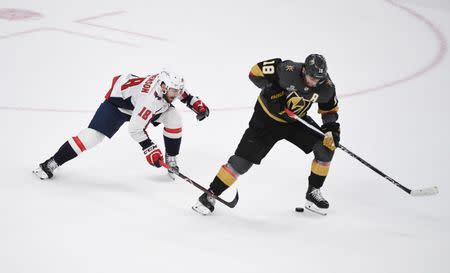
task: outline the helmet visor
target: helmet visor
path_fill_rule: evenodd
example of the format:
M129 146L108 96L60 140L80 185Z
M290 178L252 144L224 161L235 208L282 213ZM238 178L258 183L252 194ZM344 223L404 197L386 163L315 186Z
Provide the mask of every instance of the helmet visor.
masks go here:
M166 93L168 96L175 97L180 95L182 90L180 89L172 88L170 87L166 89Z

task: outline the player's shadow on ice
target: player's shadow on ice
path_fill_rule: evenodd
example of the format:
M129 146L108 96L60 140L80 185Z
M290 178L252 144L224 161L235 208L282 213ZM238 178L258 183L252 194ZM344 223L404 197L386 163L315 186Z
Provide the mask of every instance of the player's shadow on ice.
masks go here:
M85 189L89 191L95 190L101 192L106 192L135 193L140 190L132 186L126 181L120 182L122 181L109 181L105 178L100 180L98 177L93 178L85 177L79 177L77 180L73 179L66 179L57 177L60 179L55 179L54 183L56 183L64 187L68 188Z
M56 188L63 188L90 192L94 191L99 192L104 192L125 193L137 195L150 191L151 192L155 189L150 185L172 185L179 182L171 179L167 174L141 175L140 176L116 177L112 178L107 176L103 177L95 176L90 176L82 174L78 174L74 175L67 172L63 174L62 173L50 180L44 181L40 181L38 182L56 186ZM36 180L34 176L32 180Z
M164 184L171 183L175 183L179 182L177 180L179 179L174 180L169 177L168 174L155 174L153 175L148 175L145 177L140 179L146 180L144 181L148 182L147 181L155 183L160 183Z

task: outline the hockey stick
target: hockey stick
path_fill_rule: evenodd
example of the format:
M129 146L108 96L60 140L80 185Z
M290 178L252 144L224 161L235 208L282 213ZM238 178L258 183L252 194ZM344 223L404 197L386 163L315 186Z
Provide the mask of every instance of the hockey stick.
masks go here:
M336 147L339 148L351 156L356 159L369 168L401 189L412 196L421 196L434 195L438 193L439 191L437 186L419 189L410 189L404 186L378 169L373 166L363 159L345 147L341 143ZM295 113L286 108L285 111L289 117L293 118L302 123L314 131L324 137L324 133L306 121L297 116Z
M230 208L234 208L238 202L239 198L238 190L237 192L236 190L236 194L233 200L229 202L226 201L221 198L220 197L213 194L205 188L191 179L181 173L177 170L172 168L164 162L160 161L161 165L165 168L169 170L187 182L191 184L205 193L217 200L225 205Z

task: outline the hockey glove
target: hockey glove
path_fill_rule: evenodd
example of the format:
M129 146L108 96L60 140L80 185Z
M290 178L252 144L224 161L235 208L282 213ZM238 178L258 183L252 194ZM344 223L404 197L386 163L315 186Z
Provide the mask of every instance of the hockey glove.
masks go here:
M163 162L163 156L160 149L158 148L156 144L152 144L151 146L143 150L145 156L149 164L158 168L161 167L161 162Z
M197 117L197 120L201 121L207 117L209 116L209 108L197 97L193 97L190 103L191 107L190 108L197 114L196 119Z
M339 146L340 136L340 124L336 122L330 122L322 125L321 128L322 132L326 133L325 134L323 141L323 145L332 151L333 151Z

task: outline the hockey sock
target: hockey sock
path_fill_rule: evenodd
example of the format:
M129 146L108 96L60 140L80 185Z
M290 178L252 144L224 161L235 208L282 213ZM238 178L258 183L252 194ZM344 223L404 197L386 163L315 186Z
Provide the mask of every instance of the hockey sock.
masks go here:
M328 173L330 165L330 162L324 162L316 160L313 160L311 167L311 173L308 179L309 181L309 185L315 188L321 188L324 183L326 177Z
M54 157L55 162L60 166L66 162L70 160L71 160L77 156L77 154L71 146L67 140L59 149L55 154Z
M76 157L81 153L87 150L92 148L102 141L106 136L101 133L91 128L87 128L83 130L77 135L71 138L62 145L59 149L54 156L55 162L60 166L70 160Z
M170 156L175 156L179 154L180 147L181 143L181 137L179 138L170 138L166 136L164 136L164 140L166 151L166 153Z
M228 164L221 166L221 167L219 171L210 185L210 189L214 194L219 195L222 193L234 183L237 179L239 175L229 164Z
M309 182L309 186L318 189L322 187L326 178L326 176L320 176L313 173L312 172L308 178Z

